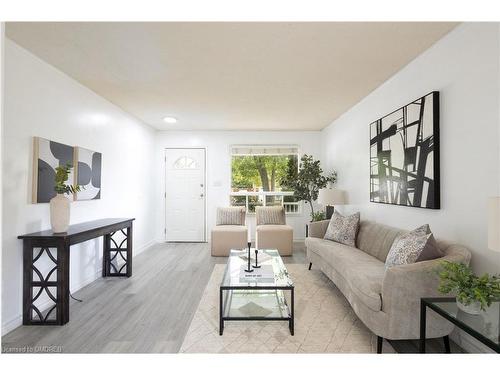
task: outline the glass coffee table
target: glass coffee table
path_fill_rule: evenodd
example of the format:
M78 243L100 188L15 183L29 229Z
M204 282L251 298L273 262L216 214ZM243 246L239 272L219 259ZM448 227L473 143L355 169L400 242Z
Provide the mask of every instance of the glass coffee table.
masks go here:
M421 298L420 333L420 352L425 354L426 326L426 312L427 308L431 309L456 326L475 338L479 341L498 353L500 353L500 302L493 302L491 306L486 310L477 315L468 314L458 308L455 297L438 297L436 298ZM449 353L449 343L446 349Z
M288 321L290 333L294 336L294 285L282 260L277 250L258 250L258 265L262 267L255 270L253 274L245 275L241 269L247 268L248 260L248 250L231 250L220 287L219 306L219 335L223 334L225 321ZM251 249L251 263L255 266L255 249ZM290 294L288 302L286 294Z

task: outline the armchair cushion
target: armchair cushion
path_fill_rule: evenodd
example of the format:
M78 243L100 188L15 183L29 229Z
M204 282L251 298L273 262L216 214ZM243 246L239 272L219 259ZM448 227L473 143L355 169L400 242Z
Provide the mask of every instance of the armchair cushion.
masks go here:
M256 230L256 245L258 249L278 249L280 256L288 256L293 254L293 228L288 225L257 225Z
M245 225L245 207L218 207L217 210L216 225Z
M284 207L280 206L273 207L256 207L256 225L286 225L285 212Z
M246 248L247 244L248 231L246 226L230 225L219 225L213 227L211 233L211 252L212 256L228 256L231 249L242 249Z

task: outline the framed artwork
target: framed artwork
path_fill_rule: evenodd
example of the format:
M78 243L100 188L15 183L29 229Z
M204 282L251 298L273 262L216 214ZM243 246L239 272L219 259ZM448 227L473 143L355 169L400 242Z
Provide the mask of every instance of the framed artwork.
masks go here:
M370 124L370 202L434 209L440 209L439 117L439 92L434 91L391 113Z
M75 200L92 200L101 198L101 174L102 154L98 152L93 151L80 147L76 147L75 152L75 163L76 183L85 188L75 194Z
M32 203L48 203L56 194L54 189L55 181L55 168L69 163L73 165L74 161L75 147L38 137L34 137L33 146L33 168ZM75 179L74 170L72 170L69 176L68 183L74 184Z

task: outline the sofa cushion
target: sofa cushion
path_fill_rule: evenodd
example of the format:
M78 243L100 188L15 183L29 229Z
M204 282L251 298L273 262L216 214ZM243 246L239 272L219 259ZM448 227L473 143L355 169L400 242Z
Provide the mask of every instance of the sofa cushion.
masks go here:
M326 232L324 238L325 239L333 241L350 246L354 247L358 230L360 217L360 213L358 212L352 215L347 216L343 216L336 212L334 212L331 218Z
M376 258L358 249L334 242L322 239L308 237L306 240L307 249L318 255L344 278L355 295L362 300L365 305L374 311L380 311L382 308L381 289L385 273L385 264Z
M285 209L281 206L277 206L273 207L256 207L256 225L282 225L286 224Z
M357 237L357 248L375 257L382 262L385 262L390 249L396 238L402 234L407 233L405 230L398 229L371 221L361 221Z
M245 207L218 207L217 210L216 225L245 225Z

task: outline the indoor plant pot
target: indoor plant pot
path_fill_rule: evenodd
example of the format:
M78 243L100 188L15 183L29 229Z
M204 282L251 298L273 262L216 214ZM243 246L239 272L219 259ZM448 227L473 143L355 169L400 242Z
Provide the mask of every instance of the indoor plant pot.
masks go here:
M466 304L461 302L459 298L457 296L456 301L458 308L466 313L474 315L476 315L480 314L481 310L481 306L480 302L476 301L471 301L467 306Z
M70 218L70 202L68 198L63 194L58 194L50 200L50 218L52 230L55 233L59 233L66 232L69 226Z
M469 314L476 315L485 310L491 305L491 303L500 299L500 277L496 275L490 275L486 273L481 276L475 275L471 268L466 264L447 261L442 261L439 272L440 284L438 290L445 295L454 294L456 298L457 307L462 311Z

